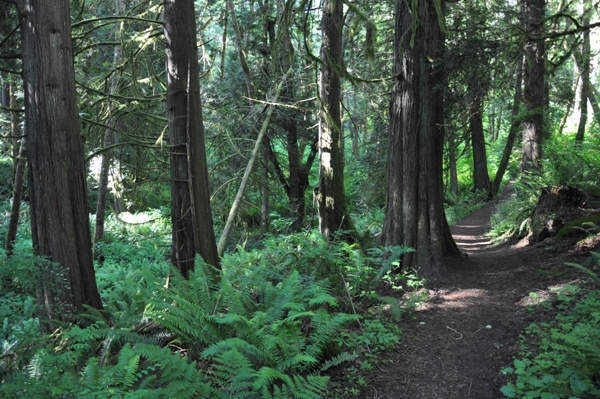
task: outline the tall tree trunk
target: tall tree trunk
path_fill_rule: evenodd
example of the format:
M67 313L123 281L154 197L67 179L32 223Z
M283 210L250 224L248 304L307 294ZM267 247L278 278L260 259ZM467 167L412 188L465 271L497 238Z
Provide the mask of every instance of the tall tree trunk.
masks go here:
M523 123L523 146L521 168L524 173L539 169L542 152L542 140L544 136L545 92L545 61L546 57L544 37L545 0L523 0L524 4L525 30L526 34L525 53L526 66L524 73L524 100L526 108L526 113Z
M503 178L505 172L508 166L514 145L519 129L521 123L521 119L519 116L519 112L522 94L523 66L523 56L520 55L517 62L517 66L515 88L511 113L511 123L507 139L495 177L492 184L492 192L495 196L499 191Z
M347 209L344 187L341 114L341 76L343 65L342 30L343 26L343 5L341 0L324 0L322 4L322 21L321 28L322 32L320 90L319 94L321 105L319 124L319 183L317 197L320 232L326 238L331 238L339 230L351 232L345 234L345 238L352 240L355 234L354 227Z
M220 76L222 81L224 79L225 69L226 50L227 40L227 36L229 16L229 9L228 5L225 5L224 15L223 32L221 52L220 69Z
M598 102L598 93L594 86L590 84L590 91L588 92L588 96L594 115L594 120L595 118L597 124L600 125L600 105Z
M17 232L20 213L20 207L23 193L26 165L26 141L24 137L21 141L19 151L16 160L16 164L14 176L14 184L11 202L11 207L9 220L7 228L7 233L5 247L7 257L12 257ZM13 135L19 132L12 132Z
M287 154L287 178L283 172L280 164L272 149L268 148L269 159L274 166L278 179L283 186L288 199L288 207L293 221L290 227L291 232L302 229L305 216L305 193L308 186L308 173L315 157L311 146L311 152L306 163L302 163L305 146L300 144L301 131L298 122L300 114L297 110L289 109L279 115L280 125L284 128ZM295 0L277 0L277 21L267 20L266 24L273 61L273 75L277 76L293 66L296 58L291 39L292 22ZM290 79L282 90L281 102L288 103L295 101L296 84L294 80ZM274 31L277 25L277 32Z
M483 126L482 111L482 102L481 95L474 89L476 93L472 93L470 118L469 119L472 144L473 158L473 166L474 190L483 190L490 194L490 182L487 163L487 153Z
M96 244L102 239L104 233L106 208L108 193L109 172L110 168L110 154L106 151L101 154L101 166L98 187L98 192L96 214L93 243ZM114 131L116 126L116 118L113 114L114 107L110 97L118 91L119 77L115 68L115 70L109 80L108 87L109 100L108 107L108 116L107 127L104 133L103 145L107 149L113 142ZM117 68L123 61L123 50L121 44L117 44L114 48L113 57L113 67ZM124 0L115 0L115 15L120 16L125 15L125 5ZM117 37L123 28L123 22L117 26L116 33Z
M17 100L15 92L15 83L9 82L3 88L3 92L2 105L10 109L11 121L11 128L10 132L14 162L14 182L11 203L11 207L6 236L5 249L7 257L12 256L17 233L20 214L20 208L24 185L26 166L26 142L25 137L19 140L21 133L18 113L13 110L17 109Z
M572 96L571 96L567 102L567 105L563 114L563 116L559 125L558 132L559 136L563 134L563 131L566 124L575 100L574 95ZM579 85L580 76L578 74L575 78L572 89L573 93L575 93L577 88Z
M591 50L590 39L590 29L583 31L583 38L581 52L581 64L580 68L581 76L580 107L580 118L576 138L576 142L583 142L588 116L588 103L589 95L591 91L590 76ZM583 25L589 25L590 21L590 11L585 11L591 8L591 0L584 0L583 5L584 12L583 21Z
M456 146L454 134L452 134L452 137L448 137L447 144L448 142L449 164L450 186L450 191L454 196L458 196L458 178L457 165Z
M166 0L164 4L165 33L167 61L167 108L169 123L172 222L173 223L171 261L186 278L194 268L194 259L196 254L200 255L206 263L216 267L220 265L215 239L211 208L201 103L200 96L198 57L194 0Z
M442 278L445 273L443 255L458 254L458 249L451 236L443 207L443 110L441 82L440 59L443 48L443 37L434 0L417 1L417 9L412 11L407 1L398 0L395 16L394 72L397 76L392 94L388 151L386 212L381 238L382 245L402 245L416 249L416 253L405 254L402 267L418 269L421 275L430 278Z
M261 197L261 210L260 231L261 235L269 232L270 228L269 205L269 199L270 195L269 190L269 179L268 168L266 164L268 157L268 152L265 140L262 144L261 154L264 161L261 165L261 179L260 183Z
M21 130L20 125L21 119L18 112L14 111L17 107L16 84L13 82L9 82L8 85L9 102L8 105L11 110L11 119L12 149L12 153L14 162L14 168L16 172L18 158L21 146L19 144L19 138L21 135Z
M23 72L25 95L27 149L31 223L34 253L44 259L36 264L40 279L37 292L40 319L46 332L54 329L53 320L72 321L73 315L84 310L84 304L102 310L102 304L96 283L93 262L86 184L86 174L83 145L79 122L76 98L69 6L69 0L18 0L22 44Z

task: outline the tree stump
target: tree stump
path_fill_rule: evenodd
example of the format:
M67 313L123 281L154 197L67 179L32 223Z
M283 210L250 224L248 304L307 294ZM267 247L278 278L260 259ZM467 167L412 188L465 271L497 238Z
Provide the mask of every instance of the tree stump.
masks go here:
M586 201L584 192L575 187L564 185L543 188L537 204L531 218L530 230L532 234L530 240L534 242L539 242L549 237L556 236L563 226L570 221L586 215L586 211L582 208Z

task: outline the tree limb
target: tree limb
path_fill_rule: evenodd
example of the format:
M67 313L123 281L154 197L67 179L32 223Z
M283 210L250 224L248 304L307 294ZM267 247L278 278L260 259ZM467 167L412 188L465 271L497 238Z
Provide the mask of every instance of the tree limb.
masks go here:
M217 246L217 251L220 257L224 254L226 246L233 228L234 221L237 216L244 192L249 178L260 149L262 141L264 137L274 110L274 106L270 106L257 138L255 145L238 190L235 197L230 211L223 231ZM287 77L290 73L292 69L290 67L276 87L275 94L273 101L277 102L282 89L286 81Z

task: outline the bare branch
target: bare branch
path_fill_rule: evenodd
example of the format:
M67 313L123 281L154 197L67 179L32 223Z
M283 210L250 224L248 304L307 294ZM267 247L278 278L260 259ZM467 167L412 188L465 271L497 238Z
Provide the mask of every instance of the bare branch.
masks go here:
M77 28L84 25L101 21L113 20L116 23L120 22L124 20L129 20L139 22L147 22L153 24L157 24L163 26L163 22L156 20L142 18L123 16L108 16L106 17L94 18L77 22L72 24L72 28Z

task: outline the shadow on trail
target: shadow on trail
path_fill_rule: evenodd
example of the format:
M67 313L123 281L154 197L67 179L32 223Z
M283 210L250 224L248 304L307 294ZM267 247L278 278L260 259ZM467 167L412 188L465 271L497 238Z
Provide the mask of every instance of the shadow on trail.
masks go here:
M500 371L512 362L512 357L516 354L519 335L532 320L531 313L525 310L531 292L548 290L547 257L551 255L538 247L494 246L485 235L495 206L494 201L451 228L455 241L466 255L460 260L449 262L450 278L438 287L428 291L429 300L421 305L413 312L414 318L399 323L404 332L400 351L389 358L390 362L379 365L369 377L370 386L366 388L364 398L411 399L421 398L464 399L505 398L498 390L507 381Z

